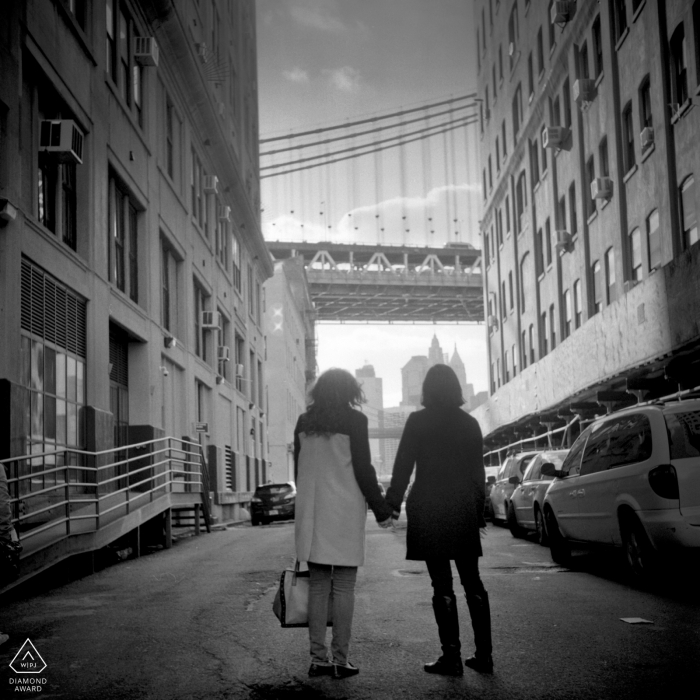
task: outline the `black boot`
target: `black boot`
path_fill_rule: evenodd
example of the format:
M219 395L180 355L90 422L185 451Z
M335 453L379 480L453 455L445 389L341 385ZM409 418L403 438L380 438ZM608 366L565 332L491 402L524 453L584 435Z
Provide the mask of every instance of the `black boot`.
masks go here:
M455 595L434 595L432 601L436 621L438 626L439 636L443 653L436 662L424 664L424 670L429 673L453 676L463 676L463 667L460 654L461 650L459 635L459 625Z
M481 673L492 673L493 669L492 650L491 624L490 609L488 594L485 590L480 594L467 594L466 598L472 622L476 650L474 655L465 659L464 664L468 667Z

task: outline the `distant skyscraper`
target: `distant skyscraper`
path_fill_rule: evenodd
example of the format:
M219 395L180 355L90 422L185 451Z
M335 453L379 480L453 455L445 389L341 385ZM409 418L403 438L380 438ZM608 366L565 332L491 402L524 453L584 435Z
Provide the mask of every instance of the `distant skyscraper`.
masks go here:
M464 363L459 355L455 344L454 352L450 361L449 360L449 365L454 371L459 381L462 391L463 398L465 399L464 409L469 410L473 407L474 389L473 385L467 382L466 369Z
M401 406L407 407L408 406L419 407L422 390L422 384L426 373L430 365L428 358L424 356L413 356L402 369L402 397Z
M368 418L369 430L376 429L382 430L384 426L383 407L383 380L375 376L375 371L373 365L366 365L355 371L355 375L362 387L366 400L364 411ZM370 445L373 463L379 474L385 469L384 441L377 438L371 438Z

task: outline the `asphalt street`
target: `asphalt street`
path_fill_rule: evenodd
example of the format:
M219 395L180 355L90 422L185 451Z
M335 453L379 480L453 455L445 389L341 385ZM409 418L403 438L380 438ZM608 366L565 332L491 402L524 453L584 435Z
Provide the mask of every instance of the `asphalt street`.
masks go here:
M700 650L700 607L697 602L697 583L671 579L662 587L649 590L630 584L614 555L579 554L571 570L552 565L548 551L531 541L514 539L507 530L489 525L480 566L492 603L495 675L485 677L467 669L461 679L431 676L421 666L439 655L438 633L432 616L430 582L423 564L404 559L405 529L381 531L370 516L367 531L367 560L359 575L351 659L362 671L351 679L308 678L308 637L305 629L282 629L270 610L280 571L293 562L293 523L281 523L255 528L245 525L182 540L171 549L119 564L93 575L26 599L6 603L0 612L0 629L11 637L0 649L0 695L87 700L135 699L188 700L308 698L404 700L423 698L538 699L629 699L697 697ZM9 666L27 638L47 664L33 690L18 690L17 675ZM472 641L466 603L459 595L463 651L470 654ZM651 624L628 624L619 618L643 618Z

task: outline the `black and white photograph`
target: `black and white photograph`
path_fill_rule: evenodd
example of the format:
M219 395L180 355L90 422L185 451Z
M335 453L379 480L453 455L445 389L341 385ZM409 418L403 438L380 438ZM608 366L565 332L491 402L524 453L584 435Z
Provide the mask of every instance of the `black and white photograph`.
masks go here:
M84 700L656 700L697 696L700 653L700 184L700 0L1 0L0 5L0 696Z

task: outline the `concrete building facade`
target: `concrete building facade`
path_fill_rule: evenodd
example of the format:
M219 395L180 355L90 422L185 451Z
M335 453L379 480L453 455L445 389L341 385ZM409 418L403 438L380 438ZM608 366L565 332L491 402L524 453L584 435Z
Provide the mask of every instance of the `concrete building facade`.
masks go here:
M609 0L561 3L544 0L476 1L475 8L484 210L481 225L491 398L474 412L495 445L538 429L541 414L555 412L560 421L572 418L571 405L606 399L600 392L617 392L614 405L625 404L625 389L638 387L646 397L697 384L700 254L696 219L700 146L697 137L700 115L694 104L700 85L700 3L677 0Z
M253 0L196 2L150 0L67 1L7 0L0 11L0 366L0 458L64 448L101 450L167 435L199 439L210 466L216 516L238 518L257 482L265 480L268 467L262 283L273 270L260 230L258 162L255 13Z
M267 370L268 393L267 402L269 409L268 430L270 470L268 478L275 482L294 481L293 443L295 426L299 415L305 411L308 391L316 376L315 315L302 258L294 257L274 263L274 275L264 283L266 306Z

